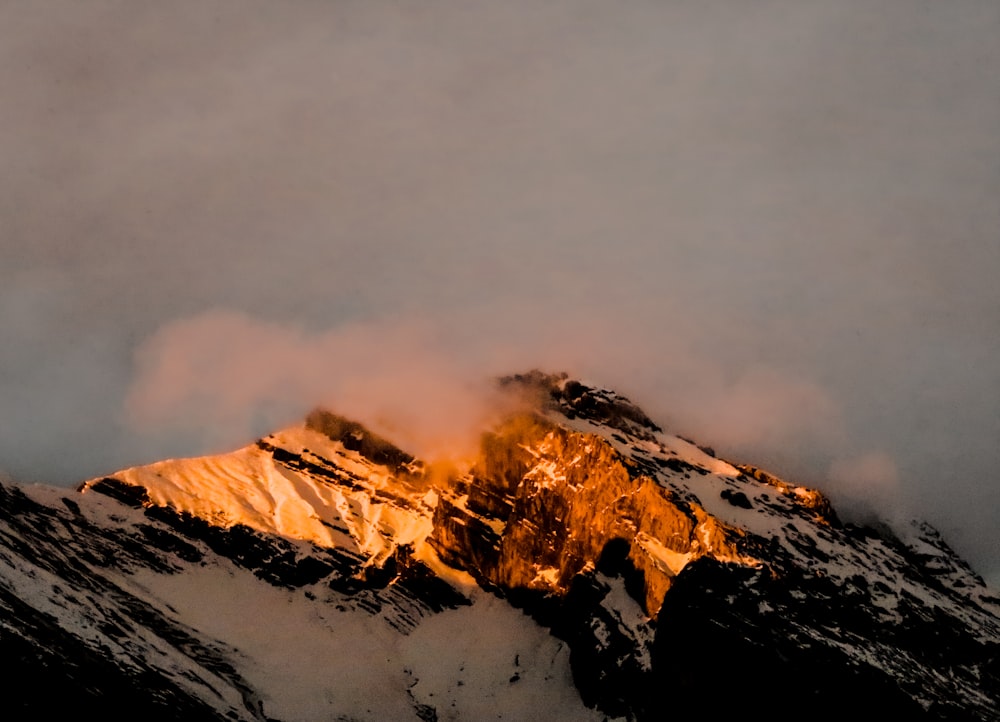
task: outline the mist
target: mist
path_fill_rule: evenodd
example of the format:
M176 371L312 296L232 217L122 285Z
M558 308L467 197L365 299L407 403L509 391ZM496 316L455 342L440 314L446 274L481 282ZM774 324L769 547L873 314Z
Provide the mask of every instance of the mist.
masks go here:
M1000 8L991 0L742 2L386 2L222 0L46 2L0 4L0 255L0 471L21 480L65 484L159 458L223 451L296 420L320 403L390 429L428 453L454 453L489 419L488 379L533 368L569 373L626 393L666 428L830 494L834 501L926 516L990 580L1000 583L1000 362L1000 134Z

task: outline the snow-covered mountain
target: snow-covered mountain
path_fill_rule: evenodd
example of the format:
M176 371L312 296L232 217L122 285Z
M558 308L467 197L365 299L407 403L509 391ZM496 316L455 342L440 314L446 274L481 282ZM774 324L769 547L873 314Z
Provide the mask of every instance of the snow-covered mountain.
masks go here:
M5 720L95 714L107 719L376 720L561 720L721 718L732 713L794 719L1000 720L1000 600L926 523L894 530L843 524L822 494L716 457L711 450L663 431L630 401L610 391L535 372L502 380L504 389L531 402L483 435L478 457L462 470L434 468L356 423L325 411L228 455L159 462L86 482L77 490L0 485L0 650L5 668L0 688Z

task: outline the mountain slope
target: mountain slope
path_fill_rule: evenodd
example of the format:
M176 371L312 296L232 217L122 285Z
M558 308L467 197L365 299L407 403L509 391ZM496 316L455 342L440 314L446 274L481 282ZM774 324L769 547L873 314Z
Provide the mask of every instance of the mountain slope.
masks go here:
M162 462L87 482L75 496L45 488L3 488L0 521L0 654L68 691L62 701L125 717L141 707L152 718L316 719L659 718L711 709L800 719L806 709L864 719L891 713L910 719L1000 719L1000 602L929 526L917 523L901 532L842 524L823 496L751 467L734 465L656 426L636 405L612 392L536 372L503 380L506 390L524 401L522 409L483 435L479 457L462 473L445 475L359 425L326 412L225 456ZM14 678L3 692L27 715L63 702L33 699Z

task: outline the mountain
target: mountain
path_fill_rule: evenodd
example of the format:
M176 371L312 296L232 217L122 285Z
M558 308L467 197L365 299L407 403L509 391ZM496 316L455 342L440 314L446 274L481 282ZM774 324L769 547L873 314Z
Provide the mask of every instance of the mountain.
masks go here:
M104 719L267 720L651 720L762 714L774 719L1000 720L1000 598L923 522L897 529L844 523L821 493L716 457L712 450L664 431L626 397L564 377L535 372L501 379L500 386L521 404L482 437L478 455L464 469L442 468L419 459L357 423L324 410L232 454L161 462L88 481L77 490L0 485L0 699L5 720L97 715Z

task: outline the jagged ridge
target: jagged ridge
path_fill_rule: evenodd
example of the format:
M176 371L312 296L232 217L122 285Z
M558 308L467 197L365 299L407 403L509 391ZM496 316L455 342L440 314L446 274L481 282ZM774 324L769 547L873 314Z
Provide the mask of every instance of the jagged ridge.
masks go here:
M531 401L526 408L484 434L478 459L458 479L431 473L428 465L356 423L319 410L300 428L281 431L227 456L162 462L84 484L84 499L97 492L133 509L132 525L162 560L160 573L187 570L218 554L272 585L297 590L315 602L380 618L397 634L416 634L433 617L475 602L477 585L516 604L569 645L571 671L584 702L616 717L646 719L687 710L717 682L711 674L691 674L691 659L709 664L718 654L743 670L733 683L740 710L791 719L812 699L836 711L847 688L871 697L871 712L894 711L914 719L998 719L999 602L931 528L918 524L901 535L842 524L825 497L750 466L731 465L708 449L664 432L631 400L559 375L533 373L503 378L500 386ZM750 694L762 681L759 670L793 680L795 692L774 697ZM440 702L413 692L412 713L428 719ZM510 685L530 673L518 666Z

